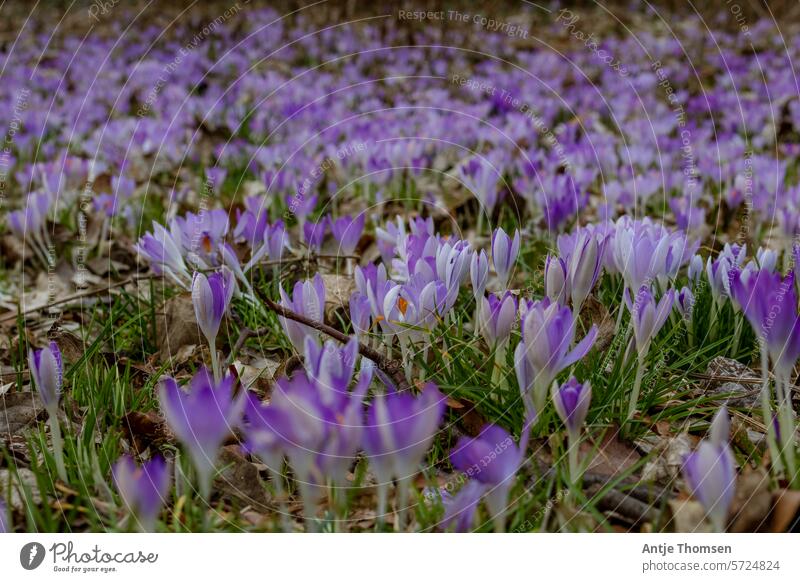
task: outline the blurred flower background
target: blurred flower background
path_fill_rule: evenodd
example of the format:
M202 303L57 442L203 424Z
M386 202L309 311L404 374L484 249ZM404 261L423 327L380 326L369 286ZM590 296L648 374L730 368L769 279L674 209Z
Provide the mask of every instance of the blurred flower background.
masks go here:
M795 264L800 255L800 91L793 64L800 56L800 13L792 2L599 2L320 2L95 2L0 7L0 140L0 531L792 531L800 527L797 421L800 325Z

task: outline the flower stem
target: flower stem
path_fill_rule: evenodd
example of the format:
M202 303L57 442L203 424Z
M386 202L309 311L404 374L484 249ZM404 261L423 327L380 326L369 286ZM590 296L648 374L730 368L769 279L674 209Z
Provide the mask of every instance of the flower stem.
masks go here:
M215 344L215 340L211 340L209 343L211 358L212 367L215 383L219 383L221 379L221 374L219 362Z
M67 477L63 452L63 441L59 423L57 418L56 409L48 411L49 418L48 418L50 427L53 450L58 476L63 482L67 483Z
M382 531L383 526L387 509L388 491L388 483L382 483L382 482L377 485L377 504L376 527L376 531Z
M635 413L640 393L643 377L645 370L645 358L643 353L640 353L637 359L637 368L633 390L631 394L626 421L630 421L633 417Z
M769 370L768 355L766 350L766 346L762 342L760 346L761 356L762 379L761 398L762 415L766 430L766 437L771 458L771 463L775 474L782 474L782 462L775 436L775 431L773 425L770 401L769 386Z
M791 390L788 375L782 374L776 379L776 383L780 386L778 406L778 419L780 431L781 452L786 463L788 473L787 477L790 483L794 482L796 478L795 445L794 443L795 431L793 412L791 402Z
M397 518L396 517L395 530L399 532L405 531L406 525L406 512L408 503L410 483L410 478L409 477L396 480L396 493L395 497Z
M567 437L569 472L570 480L573 485L577 485L581 477L578 460L579 446L579 434L574 434L570 431Z

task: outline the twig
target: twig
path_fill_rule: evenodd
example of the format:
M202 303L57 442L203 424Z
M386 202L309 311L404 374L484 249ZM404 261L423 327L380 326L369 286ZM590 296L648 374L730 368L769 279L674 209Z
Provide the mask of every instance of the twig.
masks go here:
M97 295L128 284L133 282L158 278L161 276L152 275L133 276L121 281L102 288L77 293L41 306L33 307L21 312L10 312L0 318L0 322L11 321L19 316L26 317L31 314L80 299Z
M260 298L266 307L280 316L300 323L325 334L343 343L349 342L351 338L338 330L323 323L314 321L288 309L259 293ZM364 344L359 342L359 353L363 356L374 362L379 369L391 378L399 391L410 390L411 388L405 377L404 371L400 362L396 360L390 360L377 351Z

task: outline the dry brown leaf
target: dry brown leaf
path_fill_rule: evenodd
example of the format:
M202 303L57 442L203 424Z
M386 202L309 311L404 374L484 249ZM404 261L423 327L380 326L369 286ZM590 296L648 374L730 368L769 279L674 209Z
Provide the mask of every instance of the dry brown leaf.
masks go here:
M325 287L326 293L325 316L327 320L331 320L331 314L336 310L342 308L349 309L349 305L350 297L356 289L354 278L340 274L334 273L332 274L322 274L321 276Z
M0 396L0 439L4 443L10 441L12 437L31 424L45 411L38 394L31 392L12 392Z
M223 468L214 481L214 489L226 498L234 498L251 506L260 511L270 511L270 501L266 490L262 484L257 467L246 459L241 452L238 445L228 445L221 449L219 457L219 466Z
M581 443L581 447L583 458L593 457L587 471L607 477L615 477L635 465L641 458L639 452L629 444L618 439L619 428L613 428L608 430L599 444L594 445L588 442Z
M733 520L728 530L737 533L758 531L764 528L769 519L770 511L772 507L772 496L769 490L769 477L765 469L760 467L756 469L746 467L737 480L736 491L731 512Z
M158 314L157 321L160 355L161 362L165 362L171 359L174 361L185 347L191 345L206 345L201 333L195 317L191 294L183 293L168 300L165 304L162 313Z

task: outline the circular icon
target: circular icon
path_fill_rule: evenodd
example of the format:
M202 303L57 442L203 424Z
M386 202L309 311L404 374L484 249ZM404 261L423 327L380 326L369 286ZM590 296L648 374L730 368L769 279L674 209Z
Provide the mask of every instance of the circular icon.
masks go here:
M43 545L37 542L30 542L23 546L20 552L20 562L23 568L27 570L33 570L40 566L45 557L45 549Z

